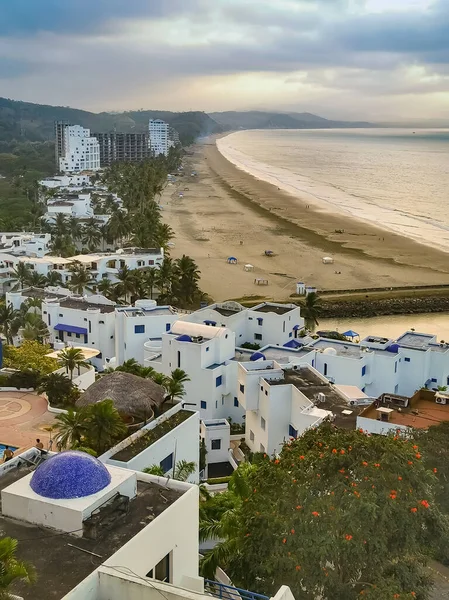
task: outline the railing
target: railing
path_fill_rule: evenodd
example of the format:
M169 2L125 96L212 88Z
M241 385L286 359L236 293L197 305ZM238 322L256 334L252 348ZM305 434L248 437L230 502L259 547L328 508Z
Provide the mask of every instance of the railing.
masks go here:
M204 579L205 587L205 591L213 596L217 598L221 598L225 600L269 600L268 596L263 595L224 584L212 580Z

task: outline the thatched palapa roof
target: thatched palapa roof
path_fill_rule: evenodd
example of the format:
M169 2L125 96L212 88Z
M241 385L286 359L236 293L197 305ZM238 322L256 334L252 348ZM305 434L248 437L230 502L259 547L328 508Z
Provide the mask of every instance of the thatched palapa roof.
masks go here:
M77 406L83 407L91 405L106 399L112 399L115 406L121 414L132 415L152 414L154 407L159 407L163 402L165 393L164 388L150 379L146 379L132 374L117 371L103 376L88 388L81 396L77 402Z

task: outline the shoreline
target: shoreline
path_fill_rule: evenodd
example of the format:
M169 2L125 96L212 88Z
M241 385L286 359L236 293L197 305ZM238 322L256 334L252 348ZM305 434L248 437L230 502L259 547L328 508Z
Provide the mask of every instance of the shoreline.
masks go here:
M201 272L201 288L217 301L246 296L282 300L295 293L296 281L302 281L321 290L329 290L449 284L449 257L446 253L358 220L306 208L306 202L241 170L220 153L212 137L190 148L184 160L184 175L179 177L174 185L168 186L162 197L163 218L175 231L175 246L170 253L176 258L188 253L196 261ZM321 258L329 254L334 257L334 265L324 265ZM268 286L254 285L254 278L268 279ZM225 259L230 256L237 256L238 265L228 265ZM255 267L253 272L245 272L242 266L249 263ZM272 259L263 255L266 248L274 252ZM189 176L192 171L197 173L196 177ZM335 233L342 228L345 233Z

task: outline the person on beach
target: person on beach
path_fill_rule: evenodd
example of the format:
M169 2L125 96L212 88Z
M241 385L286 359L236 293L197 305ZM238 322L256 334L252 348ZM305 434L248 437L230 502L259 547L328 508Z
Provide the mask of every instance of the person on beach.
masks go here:
M39 449L39 450L43 450L44 449L44 445L43 444L40 440L41 439L37 438L36 441L35 447Z
M14 455L14 454L11 449L7 446L5 446L5 449L3 455L3 462L5 463L12 459Z

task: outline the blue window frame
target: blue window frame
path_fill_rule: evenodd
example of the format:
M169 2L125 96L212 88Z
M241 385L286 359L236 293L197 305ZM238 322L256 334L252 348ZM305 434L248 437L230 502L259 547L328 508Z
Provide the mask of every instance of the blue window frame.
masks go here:
M166 325L166 332L170 331L171 325L172 324L168 323Z
M135 325L134 332L135 330L135 334L138 334L145 333L145 325Z
M222 375L221 375L216 378L216 387L220 387L222 384Z
M240 384L239 388L241 393L244 393L244 389L245 389L243 384Z
M216 440L211 440L211 450L220 450L221 448L221 439L214 439Z
M234 407L238 407L239 405L239 403L237 397L234 397Z
M210 348L211 347L206 347L206 352L209 352Z
M289 334L289 338L291 338L293 334L292 333L291 331Z
M169 455L164 459L160 462L160 466L163 470L165 474L173 468L173 453Z
M404 362L411 362L411 361L410 357L405 357L404 360Z
M263 318L257 318L258 324L260 326L264 325L263 324Z
M289 425L289 437L296 438L297 438L298 432L292 425Z
M366 373L366 366L363 366L362 369L362 375L363 377Z
M201 401L201 409L207 409L207 402L205 401Z
M436 383L437 383L437 379L436 378L432 378L431 381L431 382Z

